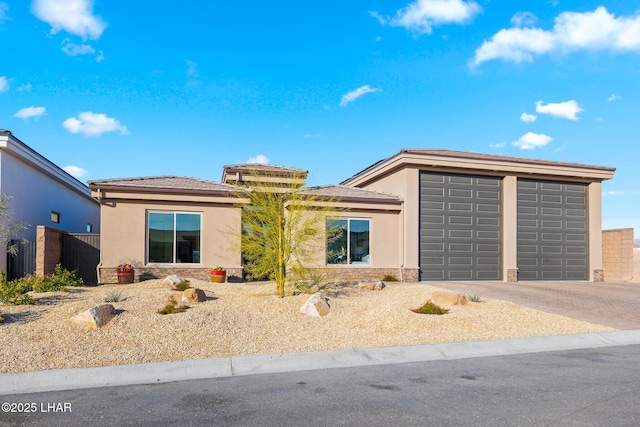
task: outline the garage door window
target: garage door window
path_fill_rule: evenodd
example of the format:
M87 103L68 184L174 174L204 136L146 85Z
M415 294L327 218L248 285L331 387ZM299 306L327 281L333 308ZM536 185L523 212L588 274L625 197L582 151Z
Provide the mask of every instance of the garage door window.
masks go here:
M370 219L334 219L327 222L328 235L327 250L327 264L335 264L370 265Z

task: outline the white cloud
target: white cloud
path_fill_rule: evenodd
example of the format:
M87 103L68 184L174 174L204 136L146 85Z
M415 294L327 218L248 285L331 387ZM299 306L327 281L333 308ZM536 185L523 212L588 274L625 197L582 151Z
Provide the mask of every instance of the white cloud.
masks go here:
M78 179L87 174L89 172L84 169L77 166L70 165L62 168L65 171L69 174Z
M603 196L616 196L625 195L626 192L622 190L610 190L602 193Z
M97 136L107 132L118 132L122 135L130 134L125 126L121 125L119 121L113 118L109 118L104 114L98 114L91 112L81 112L77 118L68 118L62 124L65 129L71 133L76 134L80 133L86 136Z
M4 2L0 2L0 23L9 19L7 15L7 11L9 10L9 6L5 3Z
M51 33L55 34L62 30L74 35L80 36L84 39L98 39L107 26L107 23L102 20L101 17L93 14L93 0L34 0L32 4L32 13L39 19L51 25Z
M522 113L520 117L520 120L523 122L532 123L530 122L535 122L537 119L537 115L534 114Z
M70 56L84 55L89 54L93 54L96 52L92 46L85 44L80 44L80 45L68 42L63 46L62 50L64 53Z
M369 12L375 18L383 25L401 26L407 29L418 33L431 34L433 26L444 24L455 23L461 24L466 22L482 11L481 7L473 0L416 0L405 7L397 11L395 17L383 17L376 12Z
M22 109L15 113L13 117L24 119L26 120L32 117L38 117L43 115L46 111L46 107L37 107L31 106Z
M507 142L505 141L502 142L493 144L489 144L490 148L502 148L506 146L507 144Z
M546 105L543 105L543 101L536 101L536 112L543 114L549 114L556 117L565 118L571 120L576 120L580 119L575 115L583 111L584 111L578 104L575 100L565 101L567 102L555 103L550 103Z
M266 156L262 154L259 154L255 156L248 159L247 159L246 163L263 164L269 164L269 160Z
M314 134L306 134L305 133L304 138L316 138L320 137L320 133L316 133Z
M592 51L603 50L610 50L618 52L640 52L640 11L635 16L625 17L618 17L608 12L606 8L601 6L592 12L579 13L575 12L563 12L555 18L554 27L549 31L538 28L521 28L516 26L498 31L491 39L485 41L475 52L471 65L476 66L486 61L494 59L501 59L518 63L525 62L532 62L535 55L541 55L551 53L565 54L573 51L586 50Z
M96 57L96 62L102 62L105 58L103 50L99 51L97 56Z
M511 22L514 27L529 27L534 25L537 19L535 15L529 12L518 12L511 18Z
M30 92L32 88L32 87L31 83L26 83L26 84L21 86L17 88L18 91L23 92Z
M344 95L341 99L340 106L345 106L351 102L355 101L358 98L368 93L374 93L380 90L377 88L373 88L369 85L365 85L358 88Z
M1 93L8 90L9 88L9 84L8 80L6 76L0 76L0 93Z
M524 150L532 150L536 148L543 147L550 143L552 141L552 137L544 134L539 134L528 132L522 136L516 141L511 144Z
M188 60L186 60L187 69L185 73L188 78L193 78L198 77L199 74L197 68L198 64L195 62Z
M621 99L621 97L616 94L611 94L607 100L608 101L610 102L615 101Z

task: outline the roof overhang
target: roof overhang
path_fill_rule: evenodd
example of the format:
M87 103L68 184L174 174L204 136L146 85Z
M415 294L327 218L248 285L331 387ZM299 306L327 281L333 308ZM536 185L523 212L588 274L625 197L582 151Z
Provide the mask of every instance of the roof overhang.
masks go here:
M357 187L364 186L400 169L411 167L453 173L476 174L496 176L515 175L520 177L582 182L598 182L612 178L616 168L574 163L556 162L523 158L481 154L444 150L433 150L403 149L398 153L369 167L340 184Z

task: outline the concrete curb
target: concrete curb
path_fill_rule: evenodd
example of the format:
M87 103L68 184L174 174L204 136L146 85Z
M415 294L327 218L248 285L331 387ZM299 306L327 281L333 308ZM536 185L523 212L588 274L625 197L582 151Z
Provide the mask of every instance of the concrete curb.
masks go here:
M129 385L160 383L188 380L337 368L472 358L619 346L640 345L640 329L600 333L523 338L494 341L484 341L357 349L308 353L298 353L275 355L257 355L210 359L114 366L91 368L67 369L11 374L0 374L0 395L5 395Z

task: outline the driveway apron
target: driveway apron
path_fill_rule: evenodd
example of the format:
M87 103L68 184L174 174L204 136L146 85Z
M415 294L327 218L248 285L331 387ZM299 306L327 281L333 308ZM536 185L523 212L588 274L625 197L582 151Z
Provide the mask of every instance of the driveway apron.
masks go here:
M504 300L523 306L547 312L623 330L631 330L640 329L640 283L563 281L532 281L512 283L502 282L488 282L466 281L464 282L424 282L453 292L469 294L491 299Z

